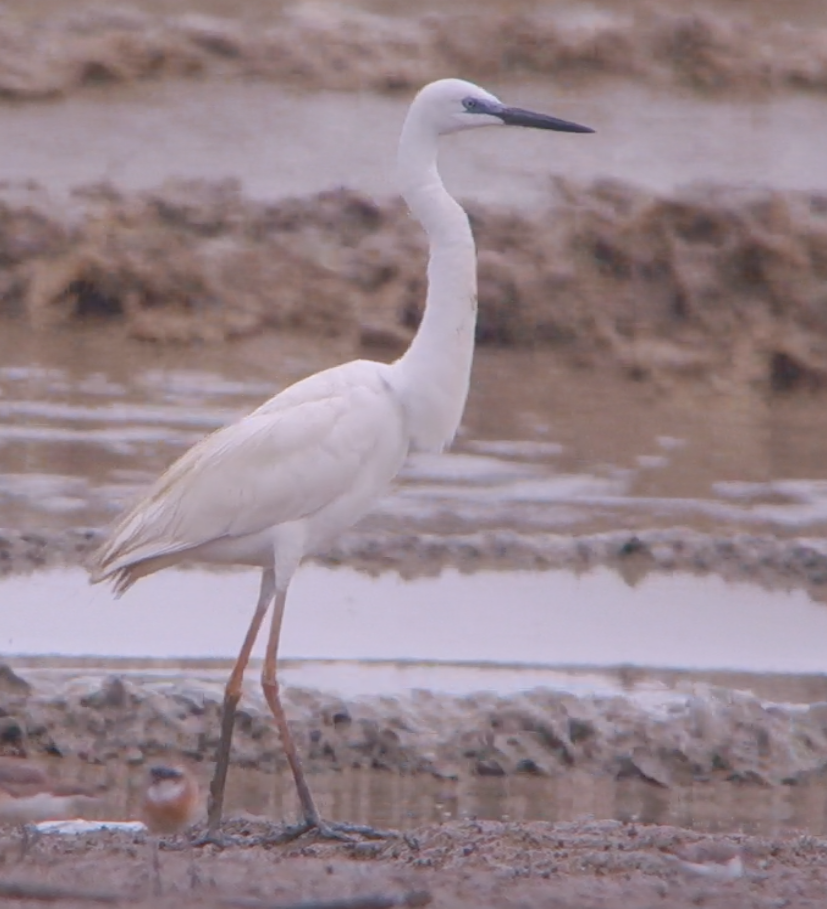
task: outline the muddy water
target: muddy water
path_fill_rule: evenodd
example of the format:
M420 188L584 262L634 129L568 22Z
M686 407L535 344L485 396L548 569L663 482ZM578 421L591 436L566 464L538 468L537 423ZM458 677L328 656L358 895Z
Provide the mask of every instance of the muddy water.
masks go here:
M329 569L307 565L293 583L281 644L285 682L343 696L402 695L416 688L458 694L490 689L505 694L540 687L594 694L616 693L629 682L627 676L606 674L605 668L630 665L696 670L682 679L701 678L697 670L723 670L740 673L821 673L825 667L822 642L827 634L827 611L801 591L770 592L748 584L728 584L717 577L653 576L631 588L616 574L603 568L579 577L562 571L460 574L449 570L438 577L405 581L390 573L372 578L351 569ZM148 579L117 603L106 588L90 589L84 572L74 568L0 580L0 648L24 661L33 656L98 657L76 664L100 671L110 656L139 674L158 660L156 672L175 675L176 661L183 660L187 677L221 678L236 652L257 594L256 572L171 571ZM662 678L639 673L635 681L636 696L668 700L671 691ZM590 668L591 672L556 670L561 666ZM779 701L792 695L788 688L775 692ZM58 661L71 675L71 660ZM263 657L263 640L253 654ZM35 662L45 672L50 663Z
M0 129L5 137L0 153L0 173L6 180L37 180L54 192L65 193L79 185L106 179L125 189L147 189L170 177L239 178L248 194L266 199L305 194L344 185L382 197L394 191L392 162L408 99L334 92L292 93L269 84L197 84L172 82L102 90L54 103L0 108ZM597 176L628 180L662 192L697 179L732 184L755 183L793 189L821 189L827 186L820 150L827 145L827 100L805 96L781 97L763 101L705 101L691 95L652 91L637 85L601 86L598 91L552 89L543 81L490 86L516 102L591 125L599 131L601 141L568 141L512 131L491 132L483 143L466 134L446 142L441 161L447 182L458 195L484 202L528 206L544 202L549 179L556 173L589 181Z
M562 822L592 817L674 825L697 830L775 834L792 831L823 835L827 830L827 791L814 785L768 789L704 784L669 792L641 782L600 779L570 770L564 778L553 780L523 777L502 778L480 777L443 782L426 777L344 770L338 773L316 774L310 780L319 809L328 818L404 830L431 823L466 818L524 821L540 820ZM301 815L292 781L287 774L267 774L233 767L228 779L226 808L228 815L291 821ZM81 764L71 768L72 777L88 784L106 783L113 793L95 814L110 820L131 820L137 817L145 771L111 767L103 769ZM209 777L204 767L192 768L206 788ZM66 760L56 766L58 773L70 774Z
M674 825L696 830L777 833L796 830L817 834L827 833L827 791L823 786L807 785L766 790L719 785L688 786L677 791L662 790L640 782L603 780L573 772L559 781L518 778L480 778L456 783L387 775L350 773L314 777L313 782L317 802L324 815L400 829L457 818L499 819L517 821L541 820L559 822L592 817ZM229 779L228 802L232 811L281 818L299 817L299 808L290 779L248 773ZM137 791L131 790L122 816L133 817Z
M478 572L469 576L448 570L438 577L406 581L391 573L372 578L349 568L328 569L308 564L294 580L280 651L285 659L441 663L499 663L514 666L599 665L635 664L652 666L804 673L824 670L823 640L827 637L827 611L801 591L778 593L745 584L729 584L715 577L655 576L631 588L615 573L603 568L579 577L566 572ZM107 588L89 588L84 571L73 569L6 578L0 584L0 645L6 653L155 657L233 657L257 594L257 572L172 571L148 578L117 603ZM544 682L527 674L518 686L523 689ZM254 654L263 656L263 640ZM413 687L403 677L401 689Z
M481 351L477 355L470 399L460 436L451 455L413 460L390 495L379 503L365 525L393 530L466 531L488 527L587 532L614 528L686 525L701 529L820 534L827 523L827 474L823 452L827 418L820 397L768 398L710 396L702 401L661 400L655 391L585 373L574 384L571 373L558 370L553 354ZM185 449L205 433L242 414L285 385L314 370L341 361L347 354L337 346L308 339L272 337L208 348L159 348L126 342L106 330L35 334L8 324L0 335L0 526L53 528L103 525Z

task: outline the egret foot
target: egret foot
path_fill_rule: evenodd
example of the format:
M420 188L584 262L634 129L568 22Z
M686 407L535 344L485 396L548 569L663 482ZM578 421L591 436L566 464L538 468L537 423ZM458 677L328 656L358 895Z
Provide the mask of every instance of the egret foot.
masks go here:
M242 847L249 846L253 840L249 835L236 835L227 833L223 833L219 830L208 829L204 834L193 839L192 844L193 848L199 848L205 846L214 846L222 850L232 847Z
M339 822L328 822L318 818L311 820L306 820L294 825L284 825L279 827L276 833L263 837L260 842L265 845L276 845L288 843L307 835L319 839L336 841L346 843L356 843L358 837L375 840L390 839L395 838L401 835L396 831L378 829L370 826Z

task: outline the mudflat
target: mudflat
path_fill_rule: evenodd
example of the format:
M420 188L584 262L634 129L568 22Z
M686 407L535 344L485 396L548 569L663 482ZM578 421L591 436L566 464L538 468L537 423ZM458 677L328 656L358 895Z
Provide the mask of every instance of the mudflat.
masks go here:
M345 909L432 905L436 907L529 906L649 909L653 905L668 907L821 907L827 874L822 858L827 840L810 836L698 835L677 827L589 820L562 824L466 821L417 828L403 836L352 845L300 842L287 845L196 849L197 890L189 889L189 858L182 842L171 842L160 852L165 895L150 897L149 844L144 838L117 834L45 837L24 861L15 863L7 854L0 883L0 894L10 892L12 883L33 894L52 888L52 903L62 906L86 906L96 899L114 904L157 906L338 907ZM740 856L742 863L730 881L716 876L712 862L692 868L673 856L690 846L702 857L724 851ZM230 825L243 836L267 836L268 829L249 821ZM32 905L29 901L9 897L6 906Z

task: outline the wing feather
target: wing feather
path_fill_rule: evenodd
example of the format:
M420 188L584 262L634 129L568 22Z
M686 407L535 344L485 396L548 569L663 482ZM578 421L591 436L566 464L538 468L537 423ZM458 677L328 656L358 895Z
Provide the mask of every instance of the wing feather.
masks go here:
M132 563L182 552L224 537L242 537L278 524L309 516L347 492L365 470L384 433L401 431L396 406L378 372L349 376L344 366L293 385L241 420L206 437L181 456L156 482L144 500L123 517L93 559L92 580L97 581Z

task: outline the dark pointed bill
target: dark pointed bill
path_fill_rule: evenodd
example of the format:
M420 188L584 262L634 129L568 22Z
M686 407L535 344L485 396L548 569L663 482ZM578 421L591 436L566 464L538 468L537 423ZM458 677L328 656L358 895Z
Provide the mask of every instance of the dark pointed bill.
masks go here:
M497 109L492 109L490 113L500 118L504 124L510 125L574 133L594 133L593 129L576 123L518 108L504 106Z

